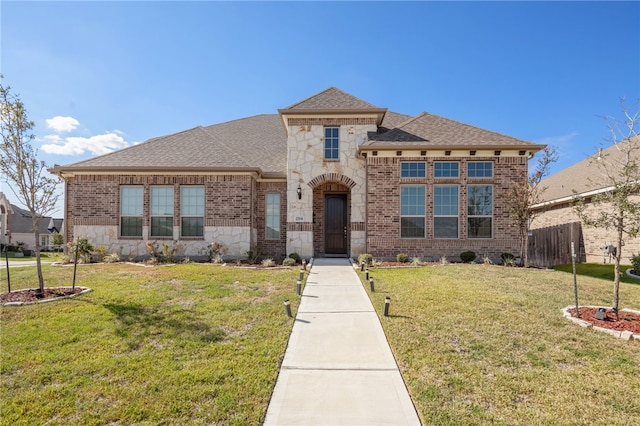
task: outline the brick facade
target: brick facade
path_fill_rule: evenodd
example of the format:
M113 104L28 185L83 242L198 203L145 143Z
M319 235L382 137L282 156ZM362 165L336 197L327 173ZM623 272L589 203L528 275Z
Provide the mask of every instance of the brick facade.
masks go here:
M367 250L376 258L394 258L399 253L405 253L412 257L436 260L444 256L451 260L457 260L462 251L472 250L479 256L487 256L496 261L502 252L518 253L518 231L513 225L503 201L503 195L508 189L511 182L516 181L526 174L527 166L526 158L522 157L487 158L469 157L435 157L431 158L413 157L368 157L367 165ZM481 239L467 238L467 187L471 184L493 184L493 239ZM459 237L455 239L435 239L433 233L433 186L438 184L451 184L459 186L459 216L458 221ZM424 185L426 195L425 238L400 238L400 188L401 184L411 184ZM466 173L468 161L492 161L493 165L493 178L467 178ZM435 161L459 162L460 178L433 178L433 165ZM426 162L426 178L400 178L400 162L413 161Z

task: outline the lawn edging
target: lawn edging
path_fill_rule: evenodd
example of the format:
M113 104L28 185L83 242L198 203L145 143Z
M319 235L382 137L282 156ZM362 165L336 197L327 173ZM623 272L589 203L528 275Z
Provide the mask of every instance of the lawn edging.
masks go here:
M64 299L72 298L73 297L87 293L92 291L92 289L87 287L82 287L78 286L74 288L83 289L79 293L44 299L32 302L8 302L1 305L2 306L16 306L29 305L43 303L47 303ZM68 286L61 287L55 287L62 289L71 289L74 287ZM19 291L25 291L36 290L38 289L22 289Z
M620 338L626 340L640 340L640 334L634 334L630 331L621 331L608 329L601 327L595 326L588 322L572 316L569 310L575 308L574 304L566 307L562 310L563 316L578 325L585 328L591 328L597 331L604 332L609 334L617 338ZM624 308L620 312L629 312L637 314L640 314L640 311L633 310ZM587 308L598 308L601 306L581 306Z

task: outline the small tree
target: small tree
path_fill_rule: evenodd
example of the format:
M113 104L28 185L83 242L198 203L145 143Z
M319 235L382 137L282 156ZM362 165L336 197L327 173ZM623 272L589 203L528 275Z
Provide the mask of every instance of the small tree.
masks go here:
M3 86L0 82L0 128L2 136L0 156L0 170L6 178L12 191L17 198L30 212L35 240L35 247L37 270L39 285L37 295L41 297L44 292L44 282L40 259L40 239L38 221L52 211L58 199L59 195L56 191L58 180L47 175L47 168L44 162L37 160L37 151L32 148L31 142L35 137L32 132L34 123L28 119L27 112L19 96L12 93L10 86Z
M621 103L622 119L610 116L605 117L613 145L604 152L601 147L596 156L591 160L599 172L598 178L592 185L596 193L589 198L581 197L574 191L574 210L585 225L615 231L616 241L614 257L614 271L613 310L618 319L620 272L620 261L622 257L623 240L625 236L637 237L640 227L640 138L637 132L637 127L640 120L640 102L636 102L634 112L627 108L623 97Z
M540 183L549 173L552 163L557 162L558 156L556 148L547 146L542 150L542 156L538 158L535 169L528 177L525 171L519 180L512 182L504 200L508 211L518 231L520 247L520 256L523 260L525 266L528 266L528 243L529 229L533 221L543 210L539 209L534 211L530 208L534 205L542 203L543 199L543 195L547 188Z

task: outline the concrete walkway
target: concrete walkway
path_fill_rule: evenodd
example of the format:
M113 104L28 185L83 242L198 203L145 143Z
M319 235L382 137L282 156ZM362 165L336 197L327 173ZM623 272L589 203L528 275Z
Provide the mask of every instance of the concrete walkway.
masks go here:
M265 425L332 425L420 425L420 421L406 388L375 311L357 275L348 259L315 259L305 287L282 365L266 416Z

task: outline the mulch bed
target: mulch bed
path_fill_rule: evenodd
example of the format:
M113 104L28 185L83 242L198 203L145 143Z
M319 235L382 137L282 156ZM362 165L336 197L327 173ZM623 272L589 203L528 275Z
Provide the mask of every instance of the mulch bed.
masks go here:
M77 287L74 289L70 287L60 287L56 288L45 288L43 297L40 298L36 297L36 289L19 290L8 293L4 293L0 294L0 304L14 302L31 303L38 302L49 299L54 299L80 293L86 288L82 287Z
M619 320L616 322L615 315L608 308L604 320L596 319L597 307L579 307L580 319L590 323L594 326L619 331L630 331L635 334L640 334L640 314L630 312L621 310L619 313ZM575 317L575 307L568 310L571 315Z

